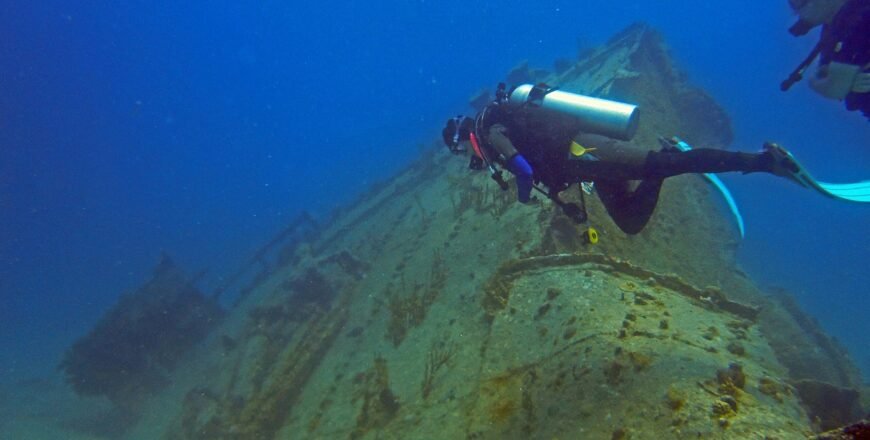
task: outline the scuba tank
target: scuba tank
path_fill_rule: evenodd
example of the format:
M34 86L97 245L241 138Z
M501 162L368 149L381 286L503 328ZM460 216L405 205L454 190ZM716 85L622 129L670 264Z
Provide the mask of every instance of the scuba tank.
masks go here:
M530 84L524 84L515 88L510 94L509 103L514 106L522 106L526 105L573 116L581 125L581 129L587 132L627 141L632 139L638 129L638 107L634 105L556 90L545 85L534 86Z

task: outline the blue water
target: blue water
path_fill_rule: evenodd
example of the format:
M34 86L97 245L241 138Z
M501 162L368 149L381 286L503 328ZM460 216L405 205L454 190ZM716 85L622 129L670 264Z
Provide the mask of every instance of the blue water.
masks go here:
M285 2L86 2L76 5L56 0L2 3L0 15L0 376L10 380L53 371L64 348L89 329L121 293L142 283L164 249L191 272L208 269L210 278L230 271L304 208L320 216L417 158L419 145L435 139L445 116L464 110L469 96L494 82L522 59L548 69L557 57L574 58L579 46L596 46L634 21L646 21L661 30L692 82L706 88L732 115L738 149L756 150L766 138L786 145L822 180L870 179L870 125L860 116L813 95L802 82L786 95L777 86L813 45L816 37L792 38L785 30L794 20L786 1L678 2L475 1ZM835 202L770 176L723 176L744 211L748 233L739 253L742 266L762 284L790 288L824 327L848 346L866 373L870 371L870 350L863 335L870 334L869 307L870 207Z

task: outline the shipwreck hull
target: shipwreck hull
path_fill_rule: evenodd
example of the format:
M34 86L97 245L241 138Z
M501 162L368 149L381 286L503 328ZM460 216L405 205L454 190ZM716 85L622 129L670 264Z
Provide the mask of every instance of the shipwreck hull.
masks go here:
M244 297L162 393L146 402L140 423L128 432L127 438L214 439L286 438L347 439L666 438L743 438L765 434L778 438L800 438L817 428L791 382L797 369L785 364L807 361L798 353L785 351L772 334L792 334L792 343L817 348L820 340L806 336L797 318L761 293L734 265L737 231L706 185L697 175L668 179L652 223L638 236L626 237L608 220L601 204L589 197L590 218L602 234L599 246L587 246L579 238L580 230L546 201L530 206L516 204L514 191L501 192L482 173L474 174L442 148L375 188L289 252L291 265L280 266ZM569 90L639 103L643 112L638 141L653 148L658 134L680 134L699 146L725 147L732 139L726 115L707 94L689 85L673 66L662 39L648 27L635 25L558 75L535 72L540 78ZM839 387L855 387L857 379L844 354L831 350L812 358L826 377L799 378L828 381Z

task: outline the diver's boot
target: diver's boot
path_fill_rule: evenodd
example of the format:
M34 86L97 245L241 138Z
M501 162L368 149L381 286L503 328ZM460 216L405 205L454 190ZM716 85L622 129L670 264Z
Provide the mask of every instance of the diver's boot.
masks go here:
M804 187L810 187L811 180L802 167L790 152L783 147L773 142L765 142L763 145L763 150L762 154L767 155L771 158L770 170L769 172L775 175L787 178Z

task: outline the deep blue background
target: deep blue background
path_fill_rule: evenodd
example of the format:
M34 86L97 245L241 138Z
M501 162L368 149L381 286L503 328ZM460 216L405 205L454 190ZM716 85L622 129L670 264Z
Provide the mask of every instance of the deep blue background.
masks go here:
M810 93L803 82L784 95L777 85L808 52L815 38L794 39L784 31L794 20L786 1L676 2L541 1L537 2L424 1L338 2L160 2L148 1L71 3L56 0L14 1L0 3L0 376L10 379L52 371L63 349L88 329L121 293L142 283L164 249L191 271L210 268L212 276L232 270L303 208L322 216L376 180L385 178L418 155L418 144L434 140L444 116L465 110L466 99L523 59L546 68L558 57L574 57L580 45L599 45L633 21L647 21L662 31L691 80L710 91L732 116L739 149L757 149L764 139L774 139L791 148L820 179L870 179L870 123ZM831 201L771 176L727 176L747 219L747 237L740 254L743 266L761 283L789 287L824 326L848 345L865 370L870 372L868 276L870 208Z

